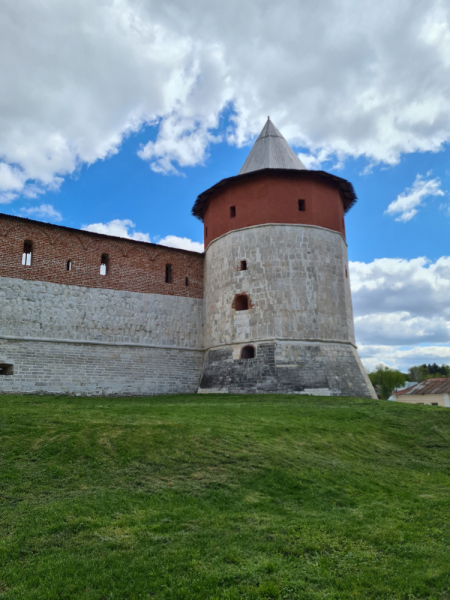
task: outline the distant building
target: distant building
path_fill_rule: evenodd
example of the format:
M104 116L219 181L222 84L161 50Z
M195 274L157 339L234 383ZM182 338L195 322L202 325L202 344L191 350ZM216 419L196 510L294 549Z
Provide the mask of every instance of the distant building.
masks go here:
M406 389L395 392L391 398L395 401L414 404L423 404L443 406L450 408L450 378L438 378L434 379L428 379L414 385Z
M396 399L393 394L407 389L417 384L417 382L407 381L406 381L404 385L396 387L389 398L388 397L388 401L395 401Z

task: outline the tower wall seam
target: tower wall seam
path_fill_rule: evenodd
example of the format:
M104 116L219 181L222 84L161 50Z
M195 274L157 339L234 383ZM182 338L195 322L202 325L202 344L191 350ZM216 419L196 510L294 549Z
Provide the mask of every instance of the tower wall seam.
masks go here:
M306 224L284 223L265 223L231 230L219 236L210 242L205 249L205 254L212 245L217 242L223 238L236 232L260 228L275 226L284 227L292 227L309 228L327 231L336 234L340 236L347 247L348 245L345 238L342 233L331 229L315 225Z

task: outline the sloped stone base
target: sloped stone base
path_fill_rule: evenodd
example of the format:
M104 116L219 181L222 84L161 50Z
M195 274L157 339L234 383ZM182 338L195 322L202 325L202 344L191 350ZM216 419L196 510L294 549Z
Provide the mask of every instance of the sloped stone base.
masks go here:
M206 355L199 393L293 393L338 396L353 396L377 398L354 347L348 344L293 342L256 343L256 356L252 359L235 359L232 346L209 350Z

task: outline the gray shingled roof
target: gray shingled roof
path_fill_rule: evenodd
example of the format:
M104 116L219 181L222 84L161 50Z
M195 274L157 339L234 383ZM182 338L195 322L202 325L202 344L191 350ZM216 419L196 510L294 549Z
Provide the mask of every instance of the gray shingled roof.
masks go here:
M268 119L239 173L241 175L251 172L269 168L274 169L306 170L306 168L278 130L268 117Z

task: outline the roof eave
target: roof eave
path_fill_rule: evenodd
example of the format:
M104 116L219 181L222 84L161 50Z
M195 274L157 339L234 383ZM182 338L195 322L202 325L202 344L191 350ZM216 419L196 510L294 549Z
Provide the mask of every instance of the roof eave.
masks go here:
M288 169L275 169L267 168L238 175L223 179L216 184L199 195L196 200L191 212L192 215L202 221L210 198L214 194L221 188L239 180L248 179L263 174L275 174L295 176L302 178L315 177L321 179L326 179L338 185L340 191L344 202L344 212L347 213L357 200L357 197L352 184L348 181L342 178L324 171Z

